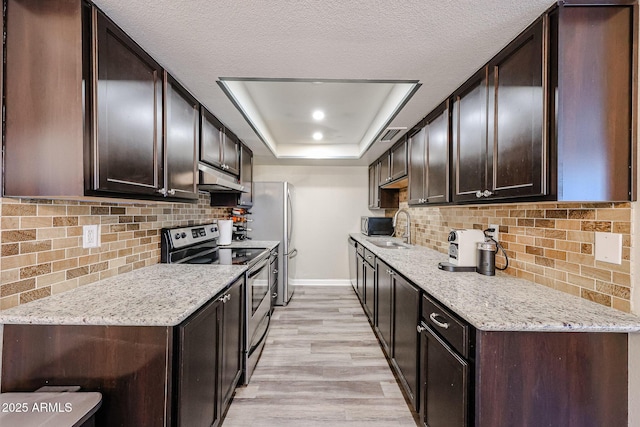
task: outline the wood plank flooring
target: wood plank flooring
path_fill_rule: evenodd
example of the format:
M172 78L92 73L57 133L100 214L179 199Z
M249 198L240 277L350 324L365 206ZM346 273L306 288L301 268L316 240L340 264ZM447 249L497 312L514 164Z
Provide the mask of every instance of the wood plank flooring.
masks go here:
M346 286L303 286L297 287L289 306L275 309L267 343L248 386L238 388L222 427L311 427L340 426L353 427L400 426L415 427L416 424L353 290Z

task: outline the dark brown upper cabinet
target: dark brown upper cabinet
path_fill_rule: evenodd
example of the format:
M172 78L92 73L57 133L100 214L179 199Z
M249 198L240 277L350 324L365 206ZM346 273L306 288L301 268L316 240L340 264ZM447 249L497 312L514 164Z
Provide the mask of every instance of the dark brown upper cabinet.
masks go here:
M543 154L547 151L547 142L543 135L543 114L545 110L543 84L543 20L540 19L524 32L506 48L453 94L453 105L452 120L454 201L473 201L487 199L498 199L545 195Z
M552 149L557 155L553 160L551 174L552 192L558 201L636 201L637 116L637 3L613 6L569 6L556 8L549 16L550 26L549 128Z
M369 195L368 199L369 203L369 209L375 209L398 208L399 204L399 197L398 190L394 189L388 189L380 188L380 173L382 161L378 160L369 166Z
M201 115L201 122L202 136L200 146L200 161L227 173L237 176L239 175L240 151L240 143L237 137L222 124L216 117L203 107Z
M575 201L636 201L636 133L637 7L635 3L604 4L568 2L553 9L535 22L452 95L452 164L453 202L464 202L535 197L540 200Z
M5 52L6 56L5 91L6 118L4 156L4 196L48 196L75 197L85 194L85 178L90 178L89 172L84 170L85 160L91 161L89 150L85 151L84 136L91 137L91 110L87 110L87 121L83 120L84 111L83 94L91 95L90 80L90 39L82 36L90 29L91 8L81 2L36 2L25 0L7 0L6 4L6 31Z
M238 196L238 205L242 207L251 207L253 203L252 182L253 184L253 154L251 150L242 143L240 146L240 184L244 186L246 191Z
M164 71L161 66L91 3L80 1L45 1L9 0L7 4L6 67L6 108L5 159L5 195L18 197L81 198L89 196L162 200L193 201L197 198L195 190L194 147L198 129L193 120L194 100L171 79L164 90ZM174 130L187 128L191 135L178 137Z
M379 185L389 188L397 188L406 187L406 180L408 169L408 145L406 136L404 136L387 152L379 158Z
M93 9L93 22L96 27L97 38L93 40L93 59L94 63L93 88L95 111L93 126L96 133L92 146L97 156L92 171L94 182L89 190L122 193L145 194L152 195L163 190L163 134L162 130L163 92L163 69L153 59L134 43L130 38L105 16Z
M444 203L449 202L449 151L450 143L449 120L449 101L447 100L427 116L422 127L409 138L409 172L408 201L409 205Z
M198 195L196 186L197 176L197 148L199 141L199 129L200 103L170 75L165 72L165 145L164 184L162 192L170 196L176 196L189 199L197 199Z

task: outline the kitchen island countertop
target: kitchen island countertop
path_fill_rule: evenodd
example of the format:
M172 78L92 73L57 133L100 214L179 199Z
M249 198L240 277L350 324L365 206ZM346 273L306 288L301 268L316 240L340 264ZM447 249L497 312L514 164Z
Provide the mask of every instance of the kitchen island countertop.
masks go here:
M372 240L402 240L388 237L370 237L354 233L351 237L402 275L460 316L479 330L490 331L594 332L619 332L623 333L640 332L640 317L620 311L522 279L498 272L495 276L486 276L473 272L449 272L438 269L438 263L448 261L447 255L424 247L411 245L409 249L388 249L373 245Z

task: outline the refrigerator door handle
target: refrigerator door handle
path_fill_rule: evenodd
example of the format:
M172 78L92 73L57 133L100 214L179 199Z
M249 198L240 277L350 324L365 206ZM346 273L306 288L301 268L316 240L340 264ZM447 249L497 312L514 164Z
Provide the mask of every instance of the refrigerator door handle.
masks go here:
M289 259L293 258L298 255L296 254L298 253L297 249L293 249L293 250L286 254Z
M287 206L289 219L288 223L287 238L288 246L292 245L291 244L292 237L293 233L293 210L291 193L289 187L287 187Z

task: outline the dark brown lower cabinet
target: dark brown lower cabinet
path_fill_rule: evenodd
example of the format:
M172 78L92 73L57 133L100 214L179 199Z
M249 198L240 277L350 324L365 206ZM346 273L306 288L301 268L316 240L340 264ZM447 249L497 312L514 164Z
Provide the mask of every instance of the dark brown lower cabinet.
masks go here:
M477 332L476 341L475 427L512 426L534 427L541 426L573 427L628 426L628 335L621 333L556 332Z
M628 389L627 380L627 335L618 333L476 331L474 360L464 358L441 336L423 323L421 336L420 381L420 417L422 425L430 427L479 427L512 426L535 427L540 426L569 427L627 426Z
M363 264L364 286L365 286L364 297L364 307L367 314L372 325L375 326L375 316L376 312L375 307L375 295L376 291L375 274L375 269L369 261L373 261L373 255L369 254Z
M244 306L243 287L243 279L241 279L224 294L227 296L223 305L222 322L222 335L220 351L222 355L218 371L221 376L221 381L220 406L223 411L227 408L230 402L241 375L242 371L243 325L244 320L243 311Z
M421 293L416 287L392 270L394 289L394 308L393 351L392 361L395 365L401 382L406 391L414 409L418 409L417 392L418 370L419 336L417 329L419 322Z
M208 305L189 320L179 326L178 384L177 425L182 426L210 426L216 424L221 418L219 403L221 397L217 369L221 355L218 350L221 346L223 302L216 300Z
M79 385L83 391L97 391L103 394L102 406L96 414L96 426L216 426L223 416L241 374L241 366L244 277L225 291L222 298L214 299L178 326L32 325L4 325L2 359L2 392L32 391L45 385L56 386Z
M377 297L377 319L376 330L383 349L387 356L391 357L392 334L393 318L393 293L392 272L388 265L376 258Z
M364 249L362 246L358 246L357 250L356 263L356 267L357 274L355 290L357 295L361 302L364 302L365 294L364 295L365 289L364 262Z
M464 427L469 426L469 412L471 408L469 404L470 384L470 364L459 355L442 339L427 326L423 324L421 335L420 370L421 374L420 417L422 424L429 427Z
M177 389L177 425L187 427L211 427L219 424L228 406L242 371L243 291L241 283L244 279L240 279L219 298L211 302L188 320L179 326L178 378Z

